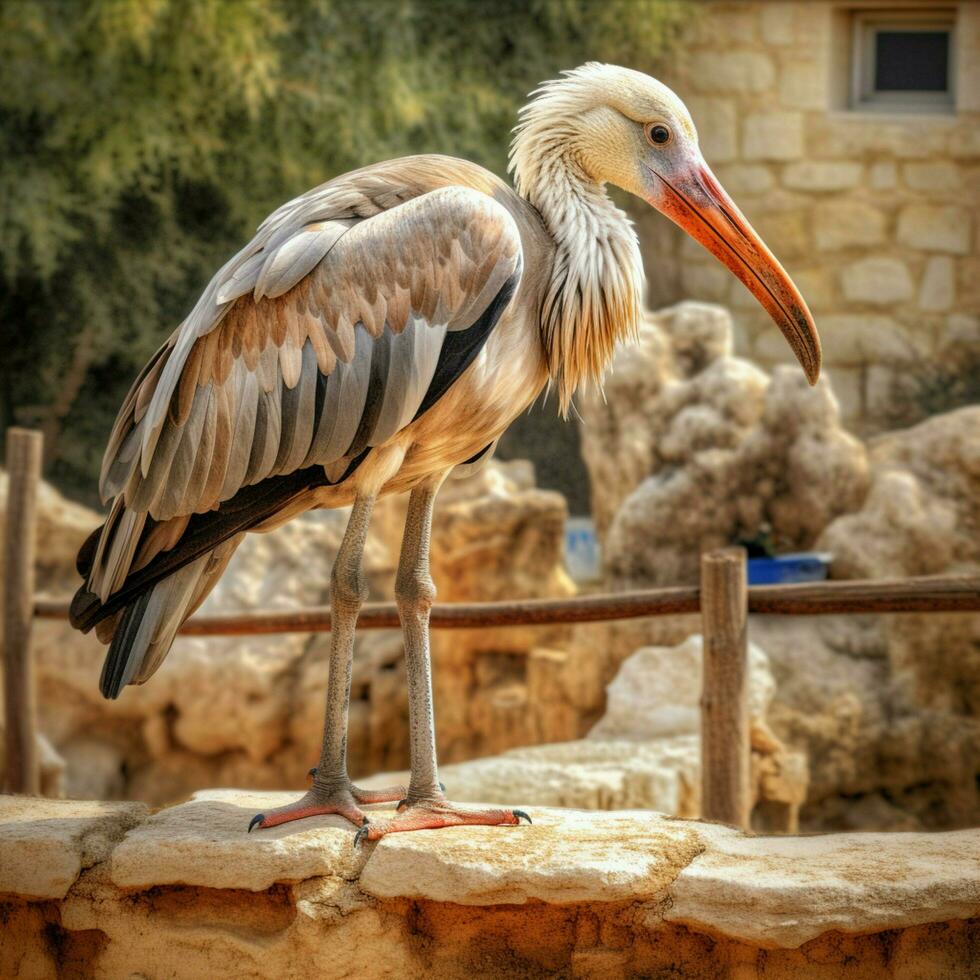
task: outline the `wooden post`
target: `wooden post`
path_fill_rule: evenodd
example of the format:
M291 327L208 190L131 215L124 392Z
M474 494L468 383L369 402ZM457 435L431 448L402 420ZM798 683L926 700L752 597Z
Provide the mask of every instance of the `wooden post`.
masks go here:
M40 772L36 735L36 699L33 663L30 647L34 602L37 490L40 478L43 440L39 432L10 427L7 431L6 462L8 481L4 547L3 644L5 723L6 792L38 795L40 791Z
M703 661L701 711L701 784L703 817L748 829L751 805L748 697L747 592L746 555L743 548L726 548L703 554L701 561L701 591L700 596L703 636Z

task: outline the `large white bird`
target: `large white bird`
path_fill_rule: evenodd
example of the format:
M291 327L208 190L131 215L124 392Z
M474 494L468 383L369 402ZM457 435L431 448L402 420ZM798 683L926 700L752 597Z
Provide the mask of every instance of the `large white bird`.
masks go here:
M294 804L257 815L252 823L265 828L317 813L340 813L360 827L357 837L460 824L516 824L525 814L511 809L467 810L446 800L438 780L430 672L428 613L435 596L428 557L433 501L452 468L485 458L506 428L550 382L564 411L581 381L599 381L616 345L636 334L644 280L638 243L630 222L605 194L607 182L648 201L714 254L751 290L785 335L812 383L820 370L820 346L811 316L796 287L710 172L699 150L696 129L682 101L663 84L637 71L592 62L541 86L521 113L509 160L516 189L471 162L436 155L393 159L336 178L282 206L261 225L253 240L216 274L189 315L141 372L118 415L105 455L100 487L112 510L78 555L85 582L72 603L72 623L110 643L101 678L102 694L115 699L125 685L144 683L162 663L178 629L209 593L246 531L268 531L310 508L352 506L349 523L332 570L332 634L323 750L310 790ZM411 492L395 588L409 671L411 784L384 792L361 791L347 776L346 741L355 623L366 589L360 561L372 508L379 494ZM361 805L402 800L392 819L369 821Z

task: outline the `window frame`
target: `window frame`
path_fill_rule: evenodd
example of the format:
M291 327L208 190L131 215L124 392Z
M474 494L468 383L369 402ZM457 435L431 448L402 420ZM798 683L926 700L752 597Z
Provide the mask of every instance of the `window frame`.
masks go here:
M858 11L854 13L852 33L851 110L858 111L905 113L954 113L956 109L956 37L957 21L955 8L931 10L893 8L881 10ZM873 87L876 68L876 34L881 31L897 32L944 31L949 35L949 51L947 67L947 87L945 91L919 90L877 90Z

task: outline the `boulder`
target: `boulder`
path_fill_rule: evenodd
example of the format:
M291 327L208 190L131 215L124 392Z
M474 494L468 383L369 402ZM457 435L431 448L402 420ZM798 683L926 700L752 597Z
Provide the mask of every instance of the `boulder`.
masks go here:
M605 570L612 585L625 588L697 582L700 551L765 535L780 552L809 548L832 519L859 507L868 489L868 465L864 446L841 427L838 405L826 380L811 388L797 367L777 367L771 376L747 361L731 356L731 317L725 310L704 304L685 303L648 316L641 329L639 348L624 348L616 355L603 399L594 394L582 401L584 454L590 470L597 530L603 537Z
M640 329L640 343L617 352L602 396L593 392L581 400L583 450L592 482L593 513L603 542L607 573L616 584L676 585L697 580L699 551L766 533L781 551L809 547L832 518L858 508L868 488L868 466L864 446L841 427L837 403L827 380L810 389L798 367L779 367L770 375L732 353L732 318L726 310L710 304L687 302L647 315Z
M974 825L980 817L977 777L980 772L980 616L929 614L760 623L753 627L771 655L780 693L772 715L774 728L792 743L808 749L812 774L809 826L945 827ZM872 470L871 489L861 509L833 520L820 537L816 546L833 554L832 575L844 578L879 578L937 574L980 574L980 408L969 407L931 418L915 427L881 435L868 447ZM842 805L841 796L851 797L851 813Z

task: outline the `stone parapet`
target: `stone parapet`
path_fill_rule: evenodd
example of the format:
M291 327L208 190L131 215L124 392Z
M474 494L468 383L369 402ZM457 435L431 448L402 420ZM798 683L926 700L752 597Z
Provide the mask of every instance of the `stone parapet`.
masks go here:
M352 826L333 816L247 835L245 828L253 811L286 801L283 794L213 791L151 816L133 805L0 799L0 868L4 868L0 975L21 977L351 977L454 978L680 976L689 978L944 977L968 975L980 933L980 830L937 834L856 834L813 837L752 837L726 827L639 811L593 813L532 807L533 827L464 828L396 835L355 850ZM23 861L24 841L32 841L33 853L63 854L63 869L54 879L44 861Z

